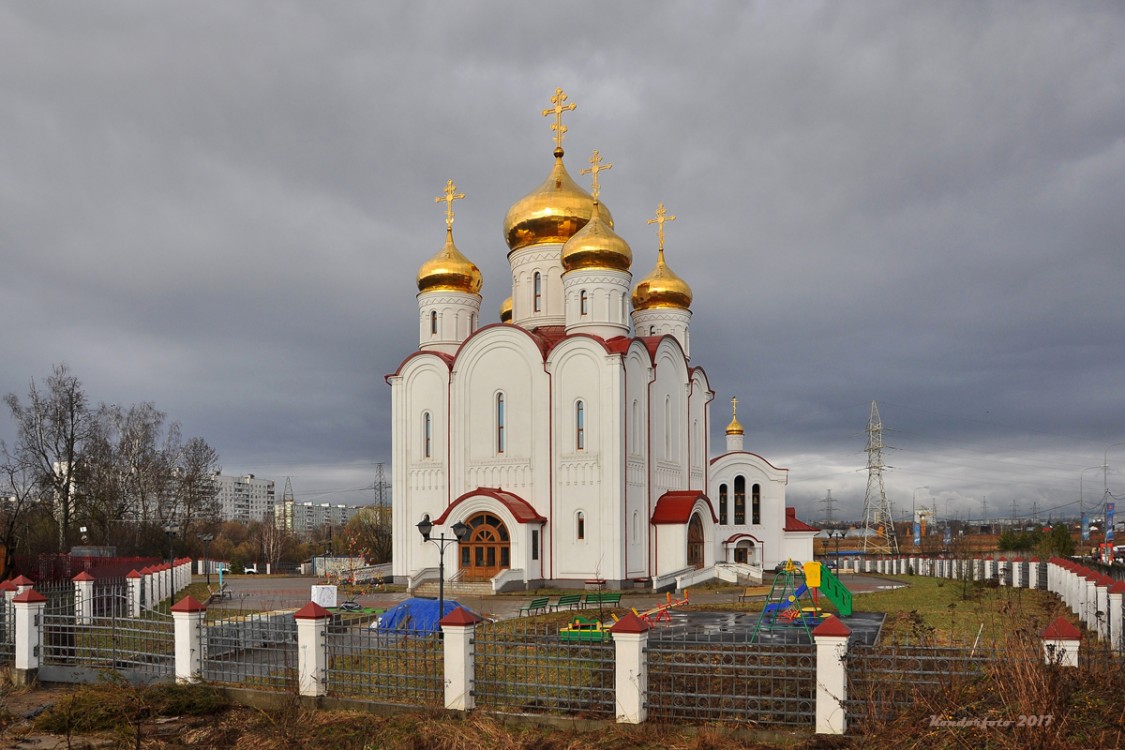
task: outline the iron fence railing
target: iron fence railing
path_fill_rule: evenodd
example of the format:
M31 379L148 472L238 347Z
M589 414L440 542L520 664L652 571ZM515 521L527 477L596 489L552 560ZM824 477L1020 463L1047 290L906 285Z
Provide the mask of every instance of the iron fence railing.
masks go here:
M174 671L174 625L171 616L146 610L139 619L128 617L128 599L119 586L94 587L91 617L79 617L73 591L52 590L44 609L42 624L42 661L45 666L66 666L140 673L153 677L170 676Z
M0 664L10 664L14 663L15 645L15 637L14 606L8 601L7 597L0 596Z
M648 645L648 711L650 718L670 721L748 723L763 725L812 726L815 722L816 692L816 649L812 644L777 645L748 643L745 637L712 637L693 640L690 636L652 639Z
M473 691L477 706L492 710L575 715L590 718L613 718L616 704L614 682L615 652L612 640L564 640L558 625L516 620L478 626L474 636L475 672Z
M350 697L382 703L441 707L444 701L443 642L436 633L421 631L384 631L371 629L367 622L329 626L326 636L327 662L326 684L328 695Z
M282 611L241 614L212 609L202 626L202 653L200 671L203 679L210 682L273 690L297 690L297 633L296 624L291 611Z

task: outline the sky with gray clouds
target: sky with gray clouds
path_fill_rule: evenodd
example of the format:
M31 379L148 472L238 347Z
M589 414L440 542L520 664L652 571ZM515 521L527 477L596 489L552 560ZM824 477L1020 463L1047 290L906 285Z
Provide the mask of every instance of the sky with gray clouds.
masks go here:
M937 501L939 515L1003 515L1041 510L1077 515L1080 489L1089 506L1103 496L1103 469L1112 494L1125 490L1125 118L1125 4L1081 2L547 2L111 2L0 3L0 393L17 392L65 360L96 402L152 402L219 450L224 471L292 481L299 500L367 503L377 462L389 462L389 373L417 346L415 274L444 241L444 207L433 202L450 177L468 197L456 205L456 244L484 273L482 318L489 323L511 288L501 224L509 206L541 182L551 168L552 133L540 112L559 85L579 107L568 119L567 164L575 179L594 147L615 167L602 178L602 197L634 252L635 279L655 262L655 232L645 223L661 200L679 220L667 227L668 263L694 288L692 352L716 390L713 443L720 449L730 396L738 395L747 448L790 470L789 499L811 521L829 488L844 515L859 516L866 485L865 428L873 399L885 423L887 493L898 508ZM0 436L10 439L14 426L4 413Z

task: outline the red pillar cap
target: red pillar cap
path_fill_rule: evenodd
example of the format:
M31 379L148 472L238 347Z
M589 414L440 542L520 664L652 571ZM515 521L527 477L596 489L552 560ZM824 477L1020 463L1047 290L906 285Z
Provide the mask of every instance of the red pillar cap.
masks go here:
M91 582L96 579L89 573L85 571L81 571L81 572L73 577L71 581L78 582Z
M1060 616L1050 623L1043 631L1041 637L1046 640L1081 640L1082 635L1080 631L1064 617Z
M610 628L610 632L614 634L634 634L645 633L652 629L652 625L632 612L629 612L619 620Z
M1109 588L1109 593L1125 593L1125 581L1117 581L1114 585Z
M325 608L315 602L310 601L294 614L294 619L325 619L331 617L331 613Z
M439 626L463 626L474 625L483 620L479 616L461 607L458 607L439 620Z
M182 612L187 613L206 612L206 606L201 603L189 595L188 595L175 604L171 608L171 612L178 613Z
M11 581L17 587L21 586L25 586L34 585L34 581L33 581L24 575L21 575Z
M143 578L143 575L134 568L130 573L126 575L126 578L129 579Z
M12 580L6 580L0 583L0 592L9 591L13 591L17 590L17 586Z
M46 597L33 589L29 589L24 592L16 596L12 601L15 603L40 603L48 601Z
M837 617L829 617L811 631L814 638L819 636L826 637L847 637L851 635L852 631Z

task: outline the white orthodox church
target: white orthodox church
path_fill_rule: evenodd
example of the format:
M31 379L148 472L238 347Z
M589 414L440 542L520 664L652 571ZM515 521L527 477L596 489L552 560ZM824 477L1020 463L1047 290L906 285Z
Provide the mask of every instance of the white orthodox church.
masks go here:
M503 224L511 273L511 295L500 308L499 322L483 324L480 317L482 274L453 242L453 201L461 197L450 180L438 201L447 203L445 245L420 267L417 279L419 347L386 379L392 387L394 574L398 580L420 581L439 567L439 546L425 542L416 525L427 520L449 539L455 524L466 524L465 539L446 554L447 577L492 581L495 590L538 585L580 586L595 579L610 588L669 584L676 576L698 571L695 580L720 567L760 571L786 559L811 560L815 528L799 521L785 503L787 471L744 449L744 434L735 414L727 427L725 453L710 456L710 405L715 395L704 369L691 361L691 288L665 263L664 224L674 219L660 205L655 218L658 242L654 269L634 283L632 249L615 231L610 211L600 202L598 173L608 169L596 151L591 159L592 194L577 186L564 165L562 113L574 108L560 88L545 115L554 115L555 157L546 180L510 208Z

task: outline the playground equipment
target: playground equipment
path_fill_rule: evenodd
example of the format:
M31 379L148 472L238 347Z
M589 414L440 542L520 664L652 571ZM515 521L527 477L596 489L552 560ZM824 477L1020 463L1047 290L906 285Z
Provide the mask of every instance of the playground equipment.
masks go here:
M600 621L582 616L576 616L569 625L559 630L559 640L569 642L603 642L611 639L611 632Z
M852 594L827 567L818 562L809 562L800 567L789 559L775 579L751 636L752 642L761 629L771 630L775 627L798 625L804 629L811 639L811 629L828 615L819 606L818 594L823 594L835 607L840 616L846 617L852 614Z

